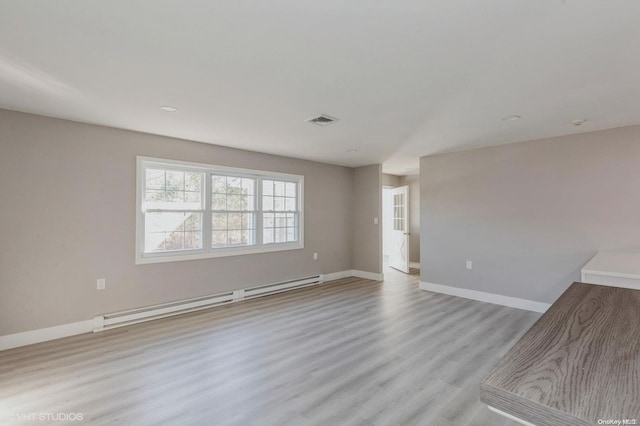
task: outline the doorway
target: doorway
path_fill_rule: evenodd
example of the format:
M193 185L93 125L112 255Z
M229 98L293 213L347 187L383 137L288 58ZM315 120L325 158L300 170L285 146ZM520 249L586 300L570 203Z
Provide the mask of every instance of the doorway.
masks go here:
M382 194L383 256L383 265L386 271L390 267L405 273L410 273L410 244L409 240L410 236L409 227L409 186L401 186L399 187L383 187Z

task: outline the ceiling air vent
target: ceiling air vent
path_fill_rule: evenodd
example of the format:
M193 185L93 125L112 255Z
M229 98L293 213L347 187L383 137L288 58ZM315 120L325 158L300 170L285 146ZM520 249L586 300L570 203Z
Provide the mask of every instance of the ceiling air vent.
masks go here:
M339 119L326 115L323 114L319 116L305 120L307 122L320 126L325 126L330 124L338 120Z

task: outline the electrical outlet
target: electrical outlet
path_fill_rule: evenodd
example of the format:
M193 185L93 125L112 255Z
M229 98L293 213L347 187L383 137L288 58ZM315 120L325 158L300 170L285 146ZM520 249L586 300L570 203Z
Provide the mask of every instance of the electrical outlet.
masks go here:
M313 254L313 260L318 260L318 254L319 253L315 252Z
M106 279L102 278L97 280L97 290L104 290L106 287Z
M466 269L471 270L473 266L472 263L472 261L467 260L466 263Z
M378 217L374 217L374 224L377 225L379 224L379 220Z

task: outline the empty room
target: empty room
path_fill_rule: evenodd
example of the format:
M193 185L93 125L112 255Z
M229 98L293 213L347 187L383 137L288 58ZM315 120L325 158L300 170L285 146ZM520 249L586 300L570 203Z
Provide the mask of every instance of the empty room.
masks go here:
M350 1L87 0L0 0L0 425L190 425L567 426L640 424L640 2L629 0Z

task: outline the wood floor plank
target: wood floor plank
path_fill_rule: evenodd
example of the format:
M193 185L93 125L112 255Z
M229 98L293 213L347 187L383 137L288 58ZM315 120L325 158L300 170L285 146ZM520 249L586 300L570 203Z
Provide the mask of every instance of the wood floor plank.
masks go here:
M48 412L81 412L87 424L155 425L160 424L244 425L398 425L475 424L491 418L478 399L479 378L537 318L538 314L419 290L417 271L410 275L388 270L384 283L352 278L100 333L83 335L0 352L0 424L30 424L18 420L16 414Z

